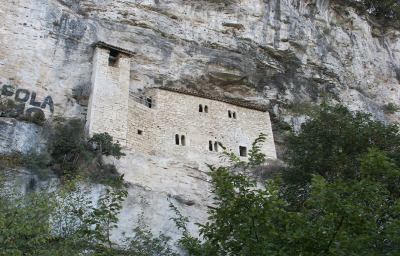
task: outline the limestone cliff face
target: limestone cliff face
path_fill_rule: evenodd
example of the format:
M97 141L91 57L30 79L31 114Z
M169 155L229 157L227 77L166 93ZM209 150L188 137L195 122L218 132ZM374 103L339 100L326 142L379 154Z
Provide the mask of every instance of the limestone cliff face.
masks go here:
M399 121L400 113L384 114L384 106L389 103L400 104L400 30L388 25L383 27L350 7L347 7L337 0L124 0L11 0L2 2L0 9L0 86L11 85L37 93L33 102L40 102L50 95L54 102L54 112L46 115L78 116L84 114L92 70L93 42L102 41L136 52L131 61L130 85L132 89L164 85L179 86L198 89L211 93L241 98L269 105L274 116L295 126L304 119L302 111L310 103L316 103L326 99L342 103L354 110L361 110L373 113L375 117L385 121ZM177 178L167 193L157 182L158 191L179 196L181 179ZM161 172L166 168L175 169L172 164L167 167L153 167ZM199 187L194 193L200 195L205 188ZM129 158L121 166L131 166ZM199 201L206 199L199 195ZM185 192L190 193L190 185ZM199 203L205 207L206 203Z
M327 98L344 103L352 108L371 112L381 120L397 120L400 116L395 114L390 116L384 114L382 107L389 103L400 104L400 31L390 26L382 27L336 0L172 0L168 1L156 0L14 0L3 3L0 12L0 44L0 82L37 92L39 99L51 95L55 104L54 114L76 116L85 111L78 103L85 105L85 94L90 84L93 51L92 44L100 40L137 52L131 63L131 89L163 85L185 86L269 104L273 114L295 126L299 119L293 115L304 102L317 102Z

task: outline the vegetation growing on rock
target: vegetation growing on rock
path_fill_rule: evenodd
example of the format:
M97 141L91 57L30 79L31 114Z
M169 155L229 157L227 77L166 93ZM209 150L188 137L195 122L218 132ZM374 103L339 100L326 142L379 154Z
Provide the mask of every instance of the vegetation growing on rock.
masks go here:
M233 166L211 168L212 185L215 196L215 207L210 209L208 222L199 224L203 241L189 235L185 226L186 219L177 211L176 223L183 231L183 237L180 242L190 255L395 255L400 249L400 237L397 231L400 227L400 173L398 149L400 145L399 127L394 125L386 126L382 123L372 120L369 115L358 113L353 114L343 107L324 107L314 115L313 119L305 123L298 134L292 134L287 157L288 167L275 179L267 181L262 189L250 175L252 163L235 162ZM245 168L237 172L238 165ZM261 155L252 159L260 159Z
M147 228L132 228L133 236L125 237L127 244L123 246L118 246L111 241L110 237L111 231L117 227L118 215L122 207L122 203L127 194L125 187L115 188L108 188L95 205L89 200L88 191L83 190L76 181L67 181L62 187L55 191L34 192L27 195L22 195L4 187L2 182L0 197L0 255L8 256L12 255L30 255L34 256L49 255L55 256L76 255L117 256L126 255L143 255L156 256L160 255L171 256L176 255L168 245L169 238L165 236L153 236Z
M398 0L364 0L362 1L368 11L369 12L374 15L379 17L383 17L393 19L399 19L400 17L400 1Z
M399 126L388 125L372 120L371 116L361 113L352 113L342 106L333 107L325 106L315 112L298 133L292 133L289 141L286 162L288 166L262 185L251 175L265 160L258 144L263 143L263 135L255 141L249 155L249 162L244 162L232 154L225 154L233 161L230 166L211 167L209 172L216 203L210 208L208 222L200 223L201 239L192 237L186 228L187 220L172 203L171 208L176 214L174 221L183 234L179 244L190 255L396 255L400 249L400 160L399 149L400 143ZM110 238L110 231L116 227L121 205L127 194L124 186L107 189L95 208L74 183L67 182L61 190L48 194L34 193L24 197L19 197L3 189L0 194L0 247L4 248L0 255L59 255L83 253L87 255L178 255L169 247L169 238L165 236L155 236L147 229L135 229L126 246L117 246ZM98 141L108 141L108 136L102 136ZM76 146L70 146L71 151L76 152Z

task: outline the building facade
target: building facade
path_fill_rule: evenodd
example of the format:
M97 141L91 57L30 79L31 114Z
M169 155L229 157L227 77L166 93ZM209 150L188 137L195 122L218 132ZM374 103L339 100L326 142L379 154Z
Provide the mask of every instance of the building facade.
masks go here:
M262 147L262 151L267 158L276 159L276 154L269 114L265 107L236 100L218 97L184 89L164 87L146 89L141 94L129 92L129 53L123 52L116 55L110 48L101 45L96 47L94 60L92 86L87 119L87 128L90 135L106 131L130 151L154 155L169 156L185 160L213 164L219 162L223 150L231 151L245 160L254 141L260 134L266 134L266 140Z

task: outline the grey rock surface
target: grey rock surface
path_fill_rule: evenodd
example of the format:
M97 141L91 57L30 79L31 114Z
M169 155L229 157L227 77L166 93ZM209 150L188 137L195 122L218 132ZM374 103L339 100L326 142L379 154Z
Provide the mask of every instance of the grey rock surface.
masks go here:
M384 106L390 103L400 105L400 30L388 24L384 27L337 0L166 0L12 0L3 2L0 11L0 86L11 85L37 92L39 101L50 94L54 101L54 116L84 116L92 68L93 44L99 40L136 52L131 61L130 86L132 90L156 86L178 86L201 90L210 93L235 97L269 105L275 121L282 120L297 129L307 118L304 112L309 106L325 100L342 103L351 109L371 112L377 119L389 122L399 122L400 113L385 113ZM190 230L197 231L194 222L205 221L207 206L210 202L209 184L204 174L183 164L153 156L149 157L128 155L116 164L136 189L132 189L121 219L124 227L130 227L127 220L142 210L133 204L142 196L150 202L145 214L153 230L166 232L177 239L178 235L169 219L168 194L181 202L182 212L191 217ZM1 122L0 154L12 148L22 151L27 151L32 148L36 130L27 125ZM275 135L276 140L281 140L281 136Z
M0 154L10 154L17 153L24 154L33 153L40 154L46 149L47 137L42 127L31 123L19 121L15 119L11 118L0 118Z
M400 56L400 31L388 25L384 27L374 22L369 18L335 0L235 0L231 1L187 0L160 1L156 0L34 0L30 1L14 0L3 4L0 13L1 32L0 67L0 83L8 83L38 91L38 95L51 94L56 104L55 115L80 115L84 110L74 96L74 92L82 92L90 85L92 44L100 40L136 52L131 65L131 88L135 89L152 86L169 85L195 88L218 94L232 96L269 104L273 113L279 118L291 114L289 110L304 102L316 103L328 99L342 103L355 110L369 111L383 121L398 121L399 114L386 115L382 109L385 104L392 103L399 104Z

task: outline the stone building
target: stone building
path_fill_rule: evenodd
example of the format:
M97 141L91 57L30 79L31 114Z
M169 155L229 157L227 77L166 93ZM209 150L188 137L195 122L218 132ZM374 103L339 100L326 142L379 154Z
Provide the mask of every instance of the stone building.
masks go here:
M130 90L130 56L134 53L102 43L96 44L93 66L92 85L87 118L87 129L90 135L106 131L130 151L154 155L167 156L200 163L214 163L218 162L224 147L244 159L248 156L252 143L261 133L266 134L267 140L262 146L262 150L268 158L275 159L276 155L269 113L264 106L253 104L235 99L219 97L185 89L168 87L146 88L139 93Z

